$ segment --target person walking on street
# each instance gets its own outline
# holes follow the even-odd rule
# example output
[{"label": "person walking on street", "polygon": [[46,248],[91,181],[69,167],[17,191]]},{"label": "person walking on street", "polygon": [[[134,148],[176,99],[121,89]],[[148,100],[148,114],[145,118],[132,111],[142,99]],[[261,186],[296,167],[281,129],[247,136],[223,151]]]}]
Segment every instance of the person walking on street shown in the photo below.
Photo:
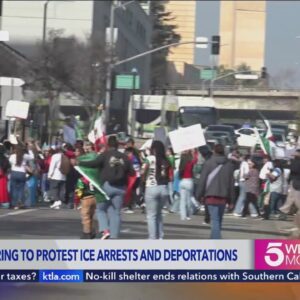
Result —
[{"label": "person walking on street", "polygon": [[260,186],[259,179],[259,172],[256,165],[254,161],[250,159],[248,159],[249,170],[247,174],[244,175],[245,183],[246,200],[243,209],[242,213],[242,217],[246,217],[248,210],[249,204],[251,204],[255,207],[256,211],[256,213],[255,214],[251,213],[251,217],[258,217],[259,215],[259,210],[257,202],[260,190],[259,184]]},{"label": "person walking on street", "polygon": [[63,157],[64,155],[62,151],[61,147],[58,147],[55,154],[52,155],[48,173],[50,188],[49,194],[51,199],[54,203],[49,207],[55,209],[60,209],[65,198],[65,189],[66,175],[62,167],[64,162],[63,161]]},{"label": "person walking on street", "polygon": [[220,144],[214,145],[214,153],[211,158],[204,163],[198,187],[197,198],[201,200],[204,199],[205,204],[207,204],[211,222],[211,233],[210,237],[213,239],[221,239],[221,233],[222,221],[226,204],[227,203],[229,204],[233,202],[235,193],[234,192],[234,179],[233,175],[234,171],[234,166],[225,156],[224,146]]},{"label": "person walking on street", "polygon": [[163,223],[162,210],[165,204],[168,199],[168,184],[170,180],[171,166],[166,156],[165,148],[161,141],[153,141],[150,151],[150,155],[146,157],[145,163],[143,167],[143,172],[142,172],[146,187],[145,192],[146,213],[147,215],[148,229],[149,239],[163,239]]},{"label": "person walking on street", "polygon": [[182,153],[180,161],[179,170],[179,175],[181,179],[180,184],[180,212],[181,220],[191,220],[190,216],[192,215],[192,200],[194,188],[193,173],[193,168],[197,161],[197,156],[190,150]]},{"label": "person walking on street", "polygon": [[[249,165],[248,160],[249,162],[250,156],[246,155],[243,159],[240,165],[239,174],[239,196],[236,204],[235,207],[233,215],[237,217],[241,217],[245,203],[246,199],[246,185],[245,181],[247,176],[249,172]],[[251,201],[249,207],[252,216],[254,217],[256,215],[256,211]]]},{"label": "person walking on street", "polygon": [[108,139],[108,149],[98,156],[95,160],[78,162],[80,166],[95,168],[101,169],[101,182],[103,182],[103,189],[110,198],[110,200],[97,204],[98,214],[98,218],[100,221],[100,227],[101,239],[108,239],[106,238],[118,239],[120,234],[121,226],[121,210],[126,190],[127,181],[129,176],[134,176],[135,172],[131,163],[126,155],[118,151],[118,142],[116,136],[110,136]]},{"label": "person walking on street", "polygon": [[279,209],[281,213],[280,219],[282,220],[286,219],[287,214],[289,213],[293,205],[294,205],[298,208],[295,218],[296,230],[297,228],[296,234],[299,239],[300,235],[300,149],[297,149],[295,154],[295,158],[291,161],[290,170],[290,184],[287,199],[284,205]]},{"label": "person walking on street", "polygon": [[29,161],[34,159],[34,155],[31,151],[27,154],[24,149],[21,145],[17,145],[15,149],[15,153],[10,156],[9,160],[11,167],[10,183],[11,203],[12,208],[16,209],[24,207],[24,199],[25,201],[24,195],[26,180],[26,176],[29,166],[28,167]]}]

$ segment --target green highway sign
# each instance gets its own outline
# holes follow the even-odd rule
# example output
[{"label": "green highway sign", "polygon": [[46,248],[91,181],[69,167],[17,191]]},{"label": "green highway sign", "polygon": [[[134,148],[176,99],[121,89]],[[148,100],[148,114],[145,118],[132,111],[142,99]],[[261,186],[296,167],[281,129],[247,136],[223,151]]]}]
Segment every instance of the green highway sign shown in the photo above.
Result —
[{"label": "green highway sign", "polygon": [[200,79],[205,80],[210,80],[215,78],[216,76],[216,70],[210,69],[204,69],[200,71]]},{"label": "green highway sign", "polygon": [[139,89],[140,87],[140,77],[139,75],[125,74],[119,74],[121,75],[116,75],[115,86],[116,89]]}]

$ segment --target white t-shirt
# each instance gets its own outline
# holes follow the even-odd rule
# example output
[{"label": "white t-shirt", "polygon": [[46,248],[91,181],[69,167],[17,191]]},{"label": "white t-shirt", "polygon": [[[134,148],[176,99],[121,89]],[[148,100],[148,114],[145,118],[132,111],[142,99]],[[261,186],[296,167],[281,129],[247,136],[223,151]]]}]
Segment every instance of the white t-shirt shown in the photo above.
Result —
[{"label": "white t-shirt", "polygon": [[246,161],[242,161],[241,165],[240,166],[239,172],[240,182],[241,182],[245,181],[245,177],[249,172],[249,166],[247,162]]},{"label": "white t-shirt", "polygon": [[30,150],[29,154],[25,154],[23,155],[23,159],[21,165],[19,166],[16,165],[16,154],[12,154],[9,158],[10,166],[11,164],[11,169],[12,171],[26,173],[26,166],[27,166],[29,161],[35,158],[32,152]]},{"label": "white t-shirt", "polygon": [[275,181],[271,182],[270,185],[270,192],[275,192],[281,194],[282,194],[283,190],[284,179],[284,175],[282,171],[278,168],[275,168],[272,172],[271,174],[276,177]]},{"label": "white t-shirt", "polygon": [[266,180],[267,178],[266,174],[267,175],[270,171],[272,168],[273,170],[273,163],[270,161],[269,161],[265,163],[260,172],[259,177],[262,180]]},{"label": "white t-shirt", "polygon": [[51,158],[51,160],[48,173],[48,178],[51,179],[55,180],[64,181],[66,180],[66,176],[65,175],[61,173],[60,169],[62,153],[55,153]]}]

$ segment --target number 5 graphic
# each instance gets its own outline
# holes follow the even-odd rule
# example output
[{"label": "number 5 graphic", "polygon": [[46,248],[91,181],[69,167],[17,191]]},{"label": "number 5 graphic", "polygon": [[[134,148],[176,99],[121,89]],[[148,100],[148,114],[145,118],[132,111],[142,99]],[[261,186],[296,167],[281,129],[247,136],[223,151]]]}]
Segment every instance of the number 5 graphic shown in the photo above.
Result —
[{"label": "number 5 graphic", "polygon": [[[269,266],[273,267],[277,267],[281,265],[283,263],[284,259],[284,254],[280,248],[282,245],[283,244],[279,242],[277,243],[271,243],[273,242],[269,243],[267,249],[266,254],[271,254],[269,255],[265,255],[265,261]],[[276,259],[271,259],[271,255],[272,257],[276,256]]]}]

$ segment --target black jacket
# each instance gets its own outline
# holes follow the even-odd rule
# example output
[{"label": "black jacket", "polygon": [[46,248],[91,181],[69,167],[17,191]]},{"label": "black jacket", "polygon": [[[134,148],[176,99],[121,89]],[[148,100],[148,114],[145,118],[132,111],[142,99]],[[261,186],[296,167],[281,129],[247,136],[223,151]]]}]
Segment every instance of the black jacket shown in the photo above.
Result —
[{"label": "black jacket", "polygon": [[[103,153],[98,156],[95,160],[89,161],[83,161],[79,162],[79,165],[82,166],[101,169],[101,179],[102,183],[108,181],[111,185],[116,186],[124,186],[127,184],[128,176],[134,176],[135,172],[131,163],[126,155],[120,152],[116,149],[109,149]],[[112,162],[116,161],[121,162],[123,170],[123,176],[114,179],[115,174],[113,169]]]},{"label": "black jacket", "polygon": [[291,178],[289,178],[293,186],[296,190],[300,190],[300,158],[296,158],[291,161],[290,171],[291,169],[290,177]]},{"label": "black jacket", "polygon": [[[233,203],[235,195],[234,188],[234,179],[233,175],[234,171],[234,166],[231,161],[230,161],[224,156],[214,155],[204,163],[203,167],[199,181],[196,193],[198,199],[200,200],[202,197],[211,196],[226,198],[229,203]],[[221,163],[222,167],[216,176],[215,176],[206,190],[206,183],[209,175],[214,169],[220,165]]]}]

